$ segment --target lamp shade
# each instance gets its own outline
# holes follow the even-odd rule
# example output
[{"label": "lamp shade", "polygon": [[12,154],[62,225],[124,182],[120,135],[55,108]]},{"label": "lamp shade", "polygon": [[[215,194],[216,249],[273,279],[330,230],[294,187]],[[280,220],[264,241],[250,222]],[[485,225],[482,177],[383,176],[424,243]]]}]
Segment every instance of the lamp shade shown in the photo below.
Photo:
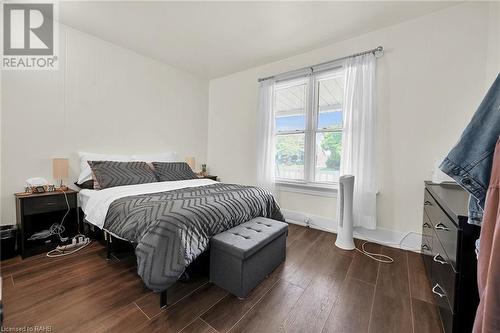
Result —
[{"label": "lamp shade", "polygon": [[69,163],[68,159],[64,158],[54,158],[53,161],[53,175],[54,179],[59,180],[67,179],[69,178],[68,174],[69,168]]},{"label": "lamp shade", "polygon": [[194,170],[196,166],[195,157],[186,157],[185,161],[189,166],[192,170]]}]

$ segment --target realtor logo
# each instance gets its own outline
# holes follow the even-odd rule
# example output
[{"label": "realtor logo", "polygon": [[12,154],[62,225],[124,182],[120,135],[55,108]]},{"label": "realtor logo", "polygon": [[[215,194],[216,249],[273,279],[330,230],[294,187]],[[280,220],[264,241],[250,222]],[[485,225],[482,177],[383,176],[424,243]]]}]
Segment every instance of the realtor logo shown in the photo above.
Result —
[{"label": "realtor logo", "polygon": [[2,69],[25,69],[46,70],[56,69],[57,59],[56,52],[56,33],[54,15],[54,3],[40,3],[3,3],[3,50]]}]

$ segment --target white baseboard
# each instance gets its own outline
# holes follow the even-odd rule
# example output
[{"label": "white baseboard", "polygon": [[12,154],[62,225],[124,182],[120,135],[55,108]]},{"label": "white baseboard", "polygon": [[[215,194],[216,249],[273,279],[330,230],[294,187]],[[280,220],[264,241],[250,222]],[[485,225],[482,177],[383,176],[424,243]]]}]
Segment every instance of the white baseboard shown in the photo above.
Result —
[{"label": "white baseboard", "polygon": [[[373,242],[390,247],[399,248],[416,252],[420,252],[421,244],[421,234],[413,232],[404,233],[382,228],[371,230],[360,227],[354,227],[354,237],[360,239]],[[335,220],[307,213],[295,211],[287,209],[282,209],[282,212],[287,222],[320,230],[333,233],[337,233],[337,223]]]}]

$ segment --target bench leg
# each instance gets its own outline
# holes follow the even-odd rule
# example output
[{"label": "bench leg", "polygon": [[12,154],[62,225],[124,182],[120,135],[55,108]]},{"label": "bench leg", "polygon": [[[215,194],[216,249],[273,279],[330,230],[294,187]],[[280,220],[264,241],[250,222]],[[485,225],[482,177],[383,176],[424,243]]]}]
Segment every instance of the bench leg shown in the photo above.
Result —
[{"label": "bench leg", "polygon": [[160,292],[160,308],[163,309],[167,307],[167,290],[163,290],[165,291]]}]

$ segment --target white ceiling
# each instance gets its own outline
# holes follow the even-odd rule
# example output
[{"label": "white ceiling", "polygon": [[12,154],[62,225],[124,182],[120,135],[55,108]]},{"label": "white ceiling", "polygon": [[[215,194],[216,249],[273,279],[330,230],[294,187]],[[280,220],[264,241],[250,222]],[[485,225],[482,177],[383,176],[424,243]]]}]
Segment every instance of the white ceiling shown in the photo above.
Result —
[{"label": "white ceiling", "polygon": [[80,30],[205,78],[215,78],[287,57],[337,41],[345,39],[426,14],[456,4],[452,2],[262,2],[133,2],[122,1],[101,2],[78,1],[74,2],[60,2],[60,22]]}]

